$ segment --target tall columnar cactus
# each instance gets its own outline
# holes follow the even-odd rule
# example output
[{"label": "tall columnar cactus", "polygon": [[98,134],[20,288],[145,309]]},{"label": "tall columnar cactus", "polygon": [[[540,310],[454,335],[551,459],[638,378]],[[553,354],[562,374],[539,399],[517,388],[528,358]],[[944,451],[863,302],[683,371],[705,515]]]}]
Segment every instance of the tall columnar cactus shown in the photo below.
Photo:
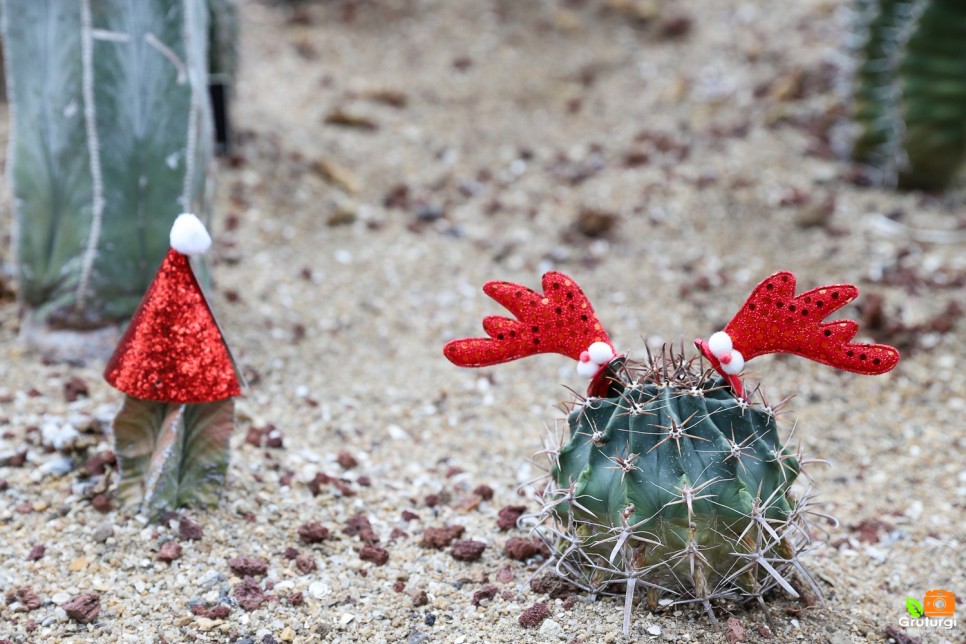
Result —
[{"label": "tall columnar cactus", "polygon": [[507,282],[489,282],[483,290],[514,314],[517,320],[492,315],[483,321],[488,338],[456,339],[445,346],[445,355],[458,366],[482,367],[542,352],[560,353],[578,360],[578,372],[591,380],[587,396],[573,401],[564,444],[550,449],[551,473],[541,498],[544,504],[538,531],[550,545],[554,571],[592,593],[606,593],[619,583],[625,587],[625,632],[629,630],[632,600],[637,589],[645,589],[650,606],[655,609],[663,595],[674,603],[701,602],[713,619],[712,600],[759,601],[773,587],[798,596],[789,578],[796,572],[812,583],[798,556],[809,546],[809,493],[796,496],[791,489],[805,461],[782,444],[776,417],[779,406],[768,405],[762,394],[747,395],[739,375],[747,361],[765,353],[793,353],[842,369],[865,374],[885,373],[896,365],[900,356],[892,346],[851,343],[859,328],[854,321],[822,322],[826,317],[858,296],[852,285],[827,285],[796,296],[794,275],[782,271],[761,282],[726,329],[695,343],[701,353],[695,359],[667,350],[639,365],[619,356],[581,289],[569,278],[557,272],[544,275],[542,294]]},{"label": "tall columnar cactus", "polygon": [[857,45],[858,65],[854,98],[854,115],[860,130],[853,149],[854,159],[877,169],[883,183],[897,183],[900,187],[936,189],[945,187],[960,171],[966,158],[966,4],[958,0],[858,0],[855,38]]},{"label": "tall columnar cactus", "polygon": [[27,310],[26,328],[96,329],[125,321],[132,313],[167,250],[167,234],[176,213],[189,210],[205,215],[209,211],[208,179],[212,149],[211,118],[207,92],[208,7],[205,0],[80,0],[68,2],[57,0],[5,1],[3,5],[3,30],[12,126],[8,163],[14,200],[15,238],[20,297]]}]

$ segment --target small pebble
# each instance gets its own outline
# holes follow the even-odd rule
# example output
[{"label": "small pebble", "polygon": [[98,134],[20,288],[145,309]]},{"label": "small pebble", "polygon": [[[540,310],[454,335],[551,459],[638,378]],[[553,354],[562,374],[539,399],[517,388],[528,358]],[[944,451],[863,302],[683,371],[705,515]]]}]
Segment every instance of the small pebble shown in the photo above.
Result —
[{"label": "small pebble", "polygon": [[182,547],[177,543],[173,541],[168,541],[162,545],[158,552],[157,557],[160,561],[171,562],[178,559],[182,556]]},{"label": "small pebble", "polygon": [[240,577],[253,577],[264,576],[268,570],[268,563],[259,558],[248,556],[239,556],[229,561],[229,566],[232,572]]},{"label": "small pebble", "polygon": [[518,505],[504,506],[499,510],[497,524],[500,531],[507,531],[516,527],[517,520],[526,512],[526,506]]},{"label": "small pebble", "polygon": [[94,621],[100,612],[100,597],[98,593],[91,592],[79,595],[66,602],[62,606],[68,617],[82,624],[88,624]]},{"label": "small pebble", "polygon": [[486,548],[486,544],[480,541],[468,540],[454,542],[450,553],[455,559],[463,561],[475,561],[481,558],[483,552]]},{"label": "small pebble", "polygon": [[93,541],[97,543],[102,543],[114,535],[114,528],[113,524],[109,522],[106,522],[99,525],[92,536]]},{"label": "small pebble", "polygon": [[45,555],[46,550],[44,544],[39,544],[32,547],[26,557],[26,561],[36,561],[42,559]]},{"label": "small pebble", "polygon": [[63,592],[59,592],[51,596],[51,602],[59,606],[64,604],[70,600],[71,596],[67,593]]},{"label": "small pebble", "polygon": [[71,572],[78,572],[83,570],[87,568],[89,563],[87,558],[82,556],[75,559],[69,564],[68,569]]},{"label": "small pebble", "polygon": [[377,545],[366,544],[360,549],[359,556],[362,560],[371,562],[381,566],[387,563],[389,559],[389,554],[387,550]]},{"label": "small pebble", "polygon": [[203,536],[203,530],[201,526],[187,518],[182,516],[179,521],[178,532],[179,530],[179,538],[184,541],[194,541],[201,540]]},{"label": "small pebble", "polygon": [[309,593],[314,599],[319,599],[331,593],[331,588],[325,582],[317,581],[309,585]]},{"label": "small pebble", "polygon": [[305,543],[311,544],[315,543],[319,543],[329,538],[330,530],[318,522],[309,522],[299,527],[297,531],[300,539]]},{"label": "small pebble", "polygon": [[540,602],[528,608],[523,612],[519,618],[519,624],[525,628],[534,628],[540,625],[549,615],[549,610],[546,603]]},{"label": "small pebble", "polygon": [[305,553],[300,555],[295,559],[295,563],[298,570],[304,574],[307,574],[316,571],[318,567],[314,556],[310,553]]},{"label": "small pebble", "polygon": [[259,608],[267,599],[258,582],[250,577],[246,577],[240,584],[236,585],[232,592],[235,599],[242,608],[250,612]]},{"label": "small pebble", "polygon": [[560,624],[552,619],[546,619],[541,625],[538,632],[542,636],[549,638],[558,639],[562,633],[563,630]]}]

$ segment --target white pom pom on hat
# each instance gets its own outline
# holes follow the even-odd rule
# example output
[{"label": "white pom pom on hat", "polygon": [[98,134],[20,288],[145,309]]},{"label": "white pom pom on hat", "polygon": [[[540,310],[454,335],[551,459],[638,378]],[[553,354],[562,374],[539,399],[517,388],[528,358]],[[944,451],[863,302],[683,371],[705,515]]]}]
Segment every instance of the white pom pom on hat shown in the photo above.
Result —
[{"label": "white pom pom on hat", "polygon": [[212,240],[204,225],[196,215],[189,213],[183,213],[177,217],[171,229],[170,236],[170,247],[180,253],[191,256],[204,254],[210,247]]}]

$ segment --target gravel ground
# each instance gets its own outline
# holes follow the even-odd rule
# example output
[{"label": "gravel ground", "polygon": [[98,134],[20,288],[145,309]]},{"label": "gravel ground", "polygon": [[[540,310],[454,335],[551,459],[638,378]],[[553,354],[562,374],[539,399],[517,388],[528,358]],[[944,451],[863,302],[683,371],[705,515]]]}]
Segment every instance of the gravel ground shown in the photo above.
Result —
[{"label": "gravel ground", "polygon": [[[811,466],[820,508],[841,522],[819,524],[821,544],[806,560],[821,584],[826,604],[770,597],[771,634],[763,611],[724,607],[715,626],[699,610],[635,611],[630,641],[801,641],[805,642],[964,641],[963,629],[903,634],[904,598],[942,587],[966,602],[966,427],[962,307],[966,301],[966,215],[960,195],[899,194],[855,186],[835,153],[841,137],[844,1],[812,0],[771,7],[737,0],[662,2],[550,0],[335,0],[298,9],[245,1],[235,155],[219,163],[213,304],[250,385],[239,407],[229,485],[218,510],[191,511],[155,526],[110,507],[109,478],[95,459],[111,447],[104,433],[121,397],[100,379],[101,364],[45,364],[18,343],[18,305],[0,286],[0,540],[0,640],[59,642],[621,642],[622,601],[552,598],[529,585],[541,559],[511,561],[503,545],[526,531],[498,528],[499,510],[515,504],[537,509],[526,494],[541,471],[531,458],[560,414],[553,406],[581,382],[561,357],[544,356],[486,370],[457,370],[440,355],[446,340],[478,333],[481,317],[499,310],[479,289],[487,279],[506,279],[537,287],[543,270],[559,269],[578,279],[618,346],[641,358],[645,346],[704,336],[724,325],[760,278],[782,267],[798,273],[801,287],[853,280],[864,293],[844,314],[861,319],[867,336],[899,346],[906,357],[892,374],[871,378],[839,373],[806,361],[761,357],[749,371],[775,399],[792,394],[797,441],[829,467]],[[486,548],[475,562],[421,544],[430,528],[455,525]],[[529,629],[518,620],[540,602],[550,617]],[[81,623],[92,607],[74,598],[96,592],[100,609],[93,622]],[[329,529],[328,539],[312,542],[311,521]],[[9,217],[1,218],[0,233],[9,238]]]}]

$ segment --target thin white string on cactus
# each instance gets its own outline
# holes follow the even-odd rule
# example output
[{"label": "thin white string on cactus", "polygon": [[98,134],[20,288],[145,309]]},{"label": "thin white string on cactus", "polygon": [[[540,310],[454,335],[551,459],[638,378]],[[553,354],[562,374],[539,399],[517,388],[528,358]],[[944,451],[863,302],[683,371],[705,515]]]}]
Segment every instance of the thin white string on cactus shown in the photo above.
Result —
[{"label": "thin white string on cactus", "polygon": [[77,293],[77,307],[82,310],[88,296],[91,274],[96,255],[101,232],[104,203],[103,180],[100,153],[100,145],[97,129],[94,95],[93,62],[93,33],[90,0],[81,0],[81,51],[82,73],[82,92],[90,168],[92,180],[92,204],[91,225],[86,249],[83,257],[81,276]]},{"label": "thin white string on cactus", "polygon": [[145,42],[154,48],[171,63],[176,68],[177,72],[176,81],[178,85],[183,85],[187,79],[187,73],[185,64],[171,48],[166,45],[153,34],[149,32],[144,37]]},{"label": "thin white string on cactus", "polygon": [[[14,165],[13,160],[17,142],[16,113],[17,109],[15,79],[9,53],[3,57],[4,72],[6,81],[7,97],[9,116],[9,128],[6,170],[6,184],[12,189],[14,185],[13,176]],[[18,200],[15,193],[11,199],[12,205],[13,224],[11,234],[15,265],[19,265],[19,260],[16,256],[19,248],[20,209]],[[10,43],[8,17],[9,13],[7,0],[0,0],[0,32],[5,43]]]},{"label": "thin white string on cactus", "polygon": [[124,43],[129,43],[131,39],[130,35],[126,33],[113,31],[102,29],[92,29],[91,33],[93,40]]},{"label": "thin white string on cactus", "polygon": [[[191,200],[192,188],[192,181],[195,168],[195,157],[197,145],[197,135],[199,104],[200,99],[198,88],[205,84],[206,78],[189,78],[190,100],[187,134],[185,172],[181,202],[182,210],[186,212],[194,211]],[[184,19],[183,24],[183,39],[185,51],[185,62],[189,75],[198,73],[198,66],[192,67],[193,55],[192,49],[196,35],[192,0],[183,0]]]}]

